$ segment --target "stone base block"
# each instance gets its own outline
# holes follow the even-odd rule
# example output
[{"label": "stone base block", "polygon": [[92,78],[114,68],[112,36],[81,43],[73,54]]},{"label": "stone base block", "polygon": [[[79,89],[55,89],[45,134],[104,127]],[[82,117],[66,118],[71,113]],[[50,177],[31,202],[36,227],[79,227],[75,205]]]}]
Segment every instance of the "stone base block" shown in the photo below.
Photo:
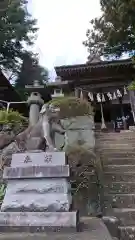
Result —
[{"label": "stone base block", "polygon": [[0,215],[0,232],[47,232],[47,231],[51,232],[72,231],[70,230],[76,231],[78,230],[79,224],[79,217],[78,212],[50,212],[46,213],[34,212],[1,212]]},{"label": "stone base block", "polygon": [[59,165],[57,166],[40,166],[18,167],[12,168],[14,167],[5,167],[3,177],[5,179],[26,179],[35,178],[33,179],[40,178],[58,178],[69,177],[69,165]]},{"label": "stone base block", "polygon": [[59,194],[54,193],[42,194],[35,193],[27,194],[23,193],[11,195],[7,193],[2,204],[1,209],[2,212],[28,212],[26,211],[33,212],[67,212],[71,209],[70,208],[72,202],[72,198],[70,194],[65,194],[57,193]]},{"label": "stone base block", "polygon": [[7,186],[6,190],[6,194],[9,194],[9,201],[11,195],[24,194],[42,194],[55,193],[53,194],[61,193],[66,194],[70,192],[71,192],[71,188],[70,184],[66,179],[62,178],[56,178],[52,179],[31,179],[15,180],[9,180]]}]

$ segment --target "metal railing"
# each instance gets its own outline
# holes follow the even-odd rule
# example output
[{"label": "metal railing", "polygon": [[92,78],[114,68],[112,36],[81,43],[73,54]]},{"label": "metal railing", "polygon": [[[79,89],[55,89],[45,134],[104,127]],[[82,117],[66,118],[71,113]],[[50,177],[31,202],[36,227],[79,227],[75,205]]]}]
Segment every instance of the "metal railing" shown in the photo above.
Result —
[{"label": "metal railing", "polygon": [[[10,107],[11,104],[19,104],[28,103],[26,101],[18,102],[9,102],[2,100],[0,100],[0,103],[6,103],[7,105],[6,110],[8,114]],[[3,107],[4,107],[4,106],[3,105]]]}]

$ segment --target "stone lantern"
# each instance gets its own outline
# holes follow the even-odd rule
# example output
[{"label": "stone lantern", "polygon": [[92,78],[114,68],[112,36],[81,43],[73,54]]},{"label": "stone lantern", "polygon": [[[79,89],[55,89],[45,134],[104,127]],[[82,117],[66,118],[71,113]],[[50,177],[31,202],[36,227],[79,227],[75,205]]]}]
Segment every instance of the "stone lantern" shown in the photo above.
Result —
[{"label": "stone lantern", "polygon": [[63,97],[64,97],[64,94],[62,89],[62,85],[65,84],[61,81],[61,77],[57,76],[55,79],[55,83],[54,81],[52,84],[54,87],[52,96],[51,94],[52,98]]},{"label": "stone lantern", "polygon": [[44,87],[44,85],[40,85],[38,80],[35,80],[33,85],[26,85],[25,88],[30,92],[31,92],[30,96],[28,98],[27,102],[30,108],[29,113],[29,125],[32,126],[33,126],[38,122],[39,118],[40,109],[41,107],[44,103],[43,98],[42,100],[40,92]]}]

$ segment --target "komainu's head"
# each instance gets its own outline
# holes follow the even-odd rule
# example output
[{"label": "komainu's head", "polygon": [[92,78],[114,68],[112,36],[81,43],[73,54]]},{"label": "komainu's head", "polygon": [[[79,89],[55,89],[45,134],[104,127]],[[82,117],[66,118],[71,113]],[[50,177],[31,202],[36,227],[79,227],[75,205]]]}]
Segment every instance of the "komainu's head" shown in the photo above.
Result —
[{"label": "komainu's head", "polygon": [[58,117],[60,110],[61,109],[57,107],[52,104],[44,104],[42,107],[41,111],[40,112],[41,115],[44,116],[42,115],[47,115],[49,118]]}]

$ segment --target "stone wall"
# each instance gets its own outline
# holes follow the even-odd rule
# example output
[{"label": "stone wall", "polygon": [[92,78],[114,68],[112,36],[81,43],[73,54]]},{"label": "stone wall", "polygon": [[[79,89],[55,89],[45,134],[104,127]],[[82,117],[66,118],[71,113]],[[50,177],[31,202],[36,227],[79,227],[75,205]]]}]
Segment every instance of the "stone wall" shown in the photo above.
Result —
[{"label": "stone wall", "polygon": [[[79,116],[75,118],[65,119],[62,120],[64,128],[66,129],[67,139],[67,145],[72,145],[80,143],[81,145],[87,149],[94,149],[95,147],[95,142],[94,125],[94,121],[93,116]],[[60,134],[56,134],[56,138],[55,142],[58,149],[59,148],[63,145],[64,139],[64,137],[59,135]]]},{"label": "stone wall", "polygon": [[[91,157],[93,162],[96,162],[96,158],[95,154],[93,154],[95,151],[95,140],[94,121],[93,116],[81,116],[79,117],[61,120],[63,121],[64,128],[66,129],[67,139],[67,140],[65,148],[65,151],[67,146],[71,146],[72,147],[76,145],[80,145],[80,147],[85,149],[91,152],[90,157],[90,159]],[[78,209],[80,210],[80,214],[84,216],[87,215],[97,215],[99,211],[98,188],[97,184],[98,178],[96,172],[95,166],[90,166],[89,160],[84,159],[86,160],[82,159],[80,169],[77,166],[77,171],[84,171],[85,167],[89,167],[86,169],[88,169],[85,176],[82,177],[86,178],[85,177],[89,180],[89,188],[88,190],[85,186],[78,192],[73,193],[74,195],[73,199],[74,201],[73,208]],[[59,136],[57,133],[55,143],[56,141],[57,148],[61,149],[60,148],[63,144],[64,140],[63,136]],[[73,168],[75,164],[73,162],[71,169]],[[75,157],[77,158],[75,162],[77,162],[78,158],[79,157]],[[71,164],[70,162],[69,165]]]}]

